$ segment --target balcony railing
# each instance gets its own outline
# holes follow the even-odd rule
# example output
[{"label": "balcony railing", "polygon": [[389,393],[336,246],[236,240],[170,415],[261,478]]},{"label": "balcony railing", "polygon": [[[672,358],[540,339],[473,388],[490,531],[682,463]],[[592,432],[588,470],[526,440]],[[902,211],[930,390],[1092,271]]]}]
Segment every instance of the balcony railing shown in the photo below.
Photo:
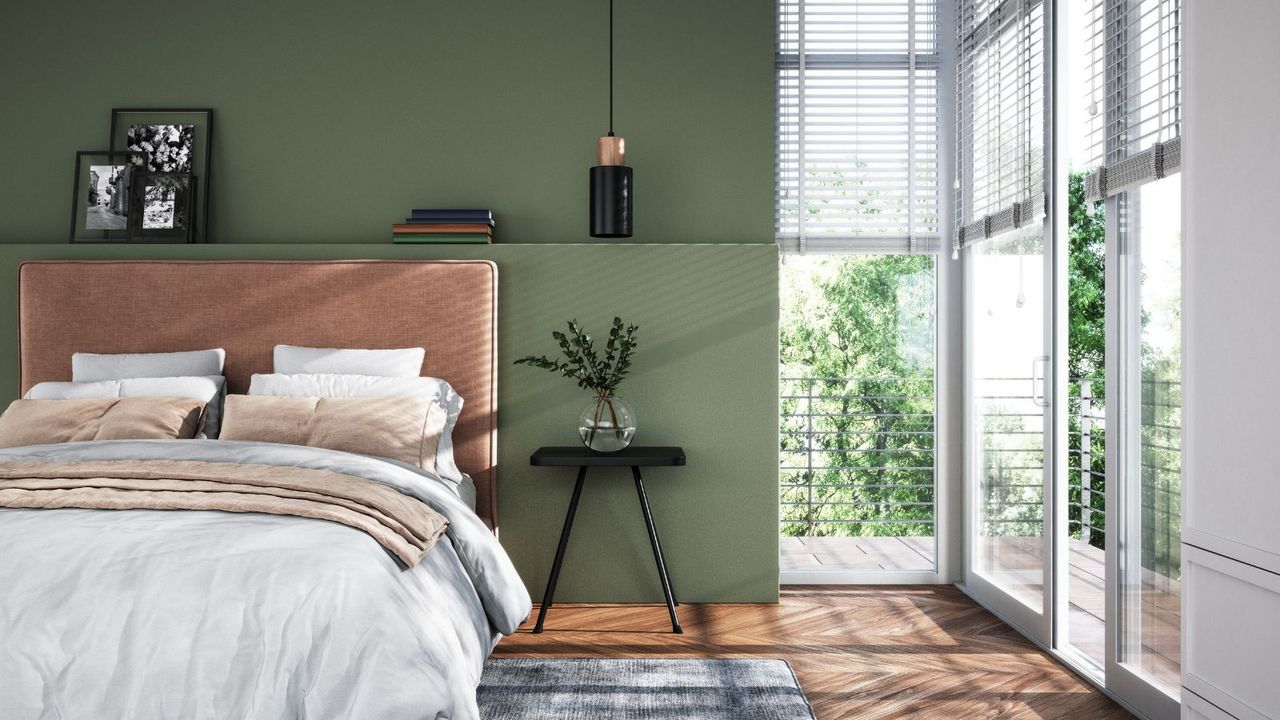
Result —
[{"label": "balcony railing", "polygon": [[1101,383],[1091,379],[1077,379],[1070,382],[1068,445],[1068,516],[1069,533],[1086,543],[1100,548],[1105,547],[1105,430],[1104,397],[1094,390],[1102,391]]},{"label": "balcony railing", "polygon": [[[932,536],[935,522],[934,443],[934,382],[927,377],[782,377],[781,382],[781,533],[788,536]],[[1144,567],[1177,577],[1180,489],[1180,383],[1146,379],[1142,384],[1140,473]],[[1078,378],[1070,382],[1068,444],[1068,522],[1071,535],[1094,547],[1105,547],[1106,432],[1101,381]],[[1013,426],[988,429],[986,435],[1039,436],[1041,424],[1021,420],[1042,415],[1020,388],[1031,388],[1031,378],[1006,378],[998,387],[1018,387],[1018,392],[985,398],[993,412],[989,415]],[[1016,494],[1020,488],[1039,489],[1039,485],[1026,485],[1021,476],[1040,473],[1042,457],[1038,442],[1033,450],[1022,446],[988,448],[995,461],[987,467],[988,485]],[[1027,519],[1009,519],[1000,511],[988,518],[988,525],[1006,526],[1014,536]],[[1039,504],[1036,499],[1000,498],[1001,507]]]},{"label": "balcony railing", "polygon": [[[1181,382],[1144,378],[1141,384],[1138,456],[1131,461],[1139,475],[1141,538],[1143,566],[1169,577],[1178,577],[1180,523],[1181,431]],[[1068,518],[1072,535],[1095,547],[1105,548],[1105,494],[1108,471],[1105,464],[1105,446],[1107,435],[1104,417],[1102,383],[1096,380],[1080,379],[1072,381],[1069,411],[1068,451],[1069,455]]]},{"label": "balcony railing", "polygon": [[935,514],[934,471],[934,397],[932,376],[916,377],[781,377],[781,476],[782,534],[793,536],[932,536]]}]

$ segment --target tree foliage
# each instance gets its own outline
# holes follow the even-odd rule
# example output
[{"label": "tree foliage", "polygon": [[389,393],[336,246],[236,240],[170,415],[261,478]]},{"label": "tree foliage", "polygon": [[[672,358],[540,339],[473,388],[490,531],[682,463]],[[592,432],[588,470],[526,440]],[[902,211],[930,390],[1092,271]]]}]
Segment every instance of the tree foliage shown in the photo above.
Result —
[{"label": "tree foliage", "polygon": [[[1105,432],[1101,418],[1104,414],[1105,326],[1105,212],[1102,203],[1087,203],[1085,199],[1085,172],[1069,175],[1068,192],[1068,453],[1068,530],[1073,537],[1080,538],[1086,525],[1092,529],[1087,536],[1091,545],[1105,548]],[[1087,495],[1083,490],[1087,482],[1091,491]]]},{"label": "tree foliage", "polygon": [[933,535],[933,353],[935,318],[933,258],[906,255],[789,261],[809,267],[793,270],[781,328],[781,359],[783,370],[782,472],[784,534],[800,535]]},{"label": "tree foliage", "polygon": [[1105,285],[1104,280],[1105,258],[1105,217],[1102,204],[1098,203],[1091,208],[1085,200],[1084,173],[1074,173],[1069,176],[1068,231],[1068,374],[1070,378],[1091,378],[1102,379],[1105,353]]},{"label": "tree foliage", "polygon": [[[795,535],[931,535],[933,531],[933,453],[935,293],[934,258],[924,256],[888,255],[787,260],[798,267],[785,268],[781,325],[782,403],[782,488],[784,533]],[[1083,172],[1069,180],[1068,317],[1069,416],[1070,530],[1078,538],[1085,511],[1093,528],[1103,530],[1103,453],[1105,440],[1100,421],[1090,424],[1088,455],[1082,454],[1080,379],[1086,380],[1095,403],[1092,413],[1101,417],[1105,355],[1105,218],[1101,204],[1086,211]],[[1096,473],[1087,509],[1082,508],[1081,478],[1085,469]],[[1104,536],[1097,531],[1090,540],[1101,548]]]}]

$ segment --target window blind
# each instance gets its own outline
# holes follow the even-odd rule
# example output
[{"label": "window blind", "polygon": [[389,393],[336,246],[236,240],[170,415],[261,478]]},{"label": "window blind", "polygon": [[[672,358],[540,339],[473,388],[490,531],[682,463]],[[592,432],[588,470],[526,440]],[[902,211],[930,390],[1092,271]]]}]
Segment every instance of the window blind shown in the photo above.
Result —
[{"label": "window blind", "polygon": [[940,64],[936,0],[779,0],[777,49],[776,236],[783,251],[868,252],[938,252],[940,247],[938,84]]},{"label": "window blind", "polygon": [[1091,165],[1095,169],[1086,180],[1086,199],[1094,202],[1177,172],[1180,168],[1181,146],[1180,0],[1092,0],[1088,17],[1090,38],[1089,127]]},{"label": "window blind", "polygon": [[955,250],[1039,220],[1044,214],[1045,102],[1044,8],[1042,0],[957,0],[957,149]]}]

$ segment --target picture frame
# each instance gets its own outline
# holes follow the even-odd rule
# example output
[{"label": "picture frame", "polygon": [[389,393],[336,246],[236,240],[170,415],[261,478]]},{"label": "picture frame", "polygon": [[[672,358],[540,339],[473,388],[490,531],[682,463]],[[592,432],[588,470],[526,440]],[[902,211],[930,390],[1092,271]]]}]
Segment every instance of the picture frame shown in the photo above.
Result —
[{"label": "picture frame", "polygon": [[157,242],[192,243],[192,231],[197,220],[193,199],[198,191],[198,177],[188,173],[164,172],[137,173],[131,185],[130,216],[129,228],[131,242]]},{"label": "picture frame", "polygon": [[189,174],[189,225],[179,237],[174,228],[146,228],[140,214],[140,224],[133,230],[135,242],[209,242],[209,206],[213,127],[213,110],[206,108],[112,108],[109,147],[113,151],[129,151],[145,153],[147,174],[153,178]]},{"label": "picture frame", "polygon": [[130,225],[130,200],[134,180],[141,174],[146,161],[146,154],[126,151],[97,150],[93,151],[77,151],[73,181],[71,210],[70,243],[99,242],[129,242],[131,234]]}]

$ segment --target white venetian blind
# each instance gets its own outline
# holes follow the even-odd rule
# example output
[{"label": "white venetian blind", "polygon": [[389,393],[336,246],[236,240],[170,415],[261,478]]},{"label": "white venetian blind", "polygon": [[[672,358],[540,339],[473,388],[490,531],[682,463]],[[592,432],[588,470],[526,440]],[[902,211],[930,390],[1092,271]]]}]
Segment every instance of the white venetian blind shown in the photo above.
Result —
[{"label": "white venetian blind", "polygon": [[778,0],[779,26],[776,54],[778,109],[776,156],[776,236],[783,250],[866,252],[937,252],[940,246],[939,209],[938,100],[939,58],[937,0]]},{"label": "white venetian blind", "polygon": [[958,249],[1042,218],[1044,210],[1045,107],[1044,60],[1044,9],[1042,0],[957,0],[957,127],[956,232],[954,247]]},{"label": "white venetian blind", "polygon": [[1089,200],[1099,200],[1177,172],[1181,159],[1180,0],[1090,0],[1089,25],[1090,42],[1089,117],[1091,167],[1097,168],[1087,178],[1086,193]]}]

